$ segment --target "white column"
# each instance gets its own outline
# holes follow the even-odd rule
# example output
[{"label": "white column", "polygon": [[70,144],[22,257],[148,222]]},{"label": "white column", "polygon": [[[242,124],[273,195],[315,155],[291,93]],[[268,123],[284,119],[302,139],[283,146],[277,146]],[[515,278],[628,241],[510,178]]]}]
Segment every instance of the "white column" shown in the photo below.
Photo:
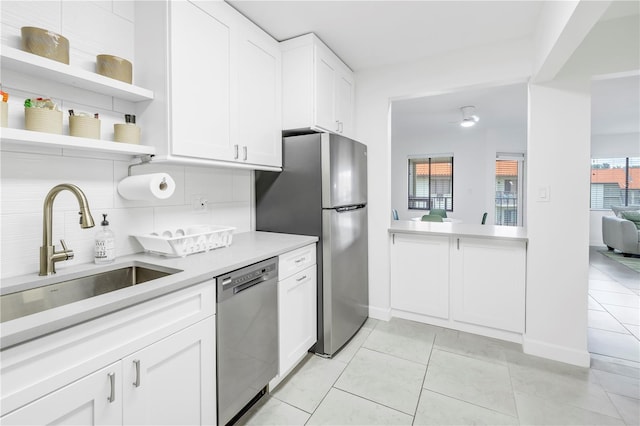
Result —
[{"label": "white column", "polygon": [[590,99],[588,81],[576,88],[575,80],[571,86],[556,81],[546,85],[530,85],[529,90],[528,170],[527,200],[528,210],[528,234],[526,316],[526,331],[523,348],[526,353],[587,367],[590,359],[587,347],[587,321],[590,148]]}]

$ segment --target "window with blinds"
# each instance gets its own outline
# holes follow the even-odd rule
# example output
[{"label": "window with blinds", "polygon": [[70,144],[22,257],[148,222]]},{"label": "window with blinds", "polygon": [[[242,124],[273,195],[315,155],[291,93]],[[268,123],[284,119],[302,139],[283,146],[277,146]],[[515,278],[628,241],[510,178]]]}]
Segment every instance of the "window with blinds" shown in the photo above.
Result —
[{"label": "window with blinds", "polygon": [[623,206],[640,204],[640,157],[627,157],[623,158],[614,158],[592,159],[591,164],[591,200],[590,204],[592,209],[607,209],[613,206]]},{"label": "window with blinds", "polygon": [[421,157],[408,159],[408,208],[417,210],[444,209],[448,211],[453,211],[453,157]]}]

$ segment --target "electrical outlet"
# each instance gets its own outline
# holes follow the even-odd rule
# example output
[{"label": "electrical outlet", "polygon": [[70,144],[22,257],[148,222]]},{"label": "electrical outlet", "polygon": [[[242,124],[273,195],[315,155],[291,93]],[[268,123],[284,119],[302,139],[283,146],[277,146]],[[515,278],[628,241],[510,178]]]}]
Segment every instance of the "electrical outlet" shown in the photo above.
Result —
[{"label": "electrical outlet", "polygon": [[204,194],[196,194],[192,195],[191,200],[192,208],[194,212],[206,212],[208,208],[208,200]]}]

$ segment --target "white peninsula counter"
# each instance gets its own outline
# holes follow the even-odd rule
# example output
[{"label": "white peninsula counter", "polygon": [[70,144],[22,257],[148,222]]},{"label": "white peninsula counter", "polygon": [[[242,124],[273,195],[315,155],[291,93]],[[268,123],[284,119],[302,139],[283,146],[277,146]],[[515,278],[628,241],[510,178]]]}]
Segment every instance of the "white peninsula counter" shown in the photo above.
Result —
[{"label": "white peninsula counter", "polygon": [[402,221],[393,221],[389,229],[390,241],[390,287],[392,316],[413,320],[444,327],[521,343],[525,327],[525,297],[527,236],[524,228],[475,224]]}]

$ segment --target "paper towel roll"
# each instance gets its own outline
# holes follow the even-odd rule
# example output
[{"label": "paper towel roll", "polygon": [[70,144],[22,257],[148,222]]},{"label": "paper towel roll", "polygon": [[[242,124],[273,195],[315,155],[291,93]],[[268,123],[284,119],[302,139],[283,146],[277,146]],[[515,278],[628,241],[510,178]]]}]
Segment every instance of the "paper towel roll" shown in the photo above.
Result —
[{"label": "paper towel roll", "polygon": [[167,199],[175,192],[175,182],[168,173],[155,173],[149,174],[130,176],[119,182],[118,187],[119,194],[124,198],[130,200],[144,200]]}]

